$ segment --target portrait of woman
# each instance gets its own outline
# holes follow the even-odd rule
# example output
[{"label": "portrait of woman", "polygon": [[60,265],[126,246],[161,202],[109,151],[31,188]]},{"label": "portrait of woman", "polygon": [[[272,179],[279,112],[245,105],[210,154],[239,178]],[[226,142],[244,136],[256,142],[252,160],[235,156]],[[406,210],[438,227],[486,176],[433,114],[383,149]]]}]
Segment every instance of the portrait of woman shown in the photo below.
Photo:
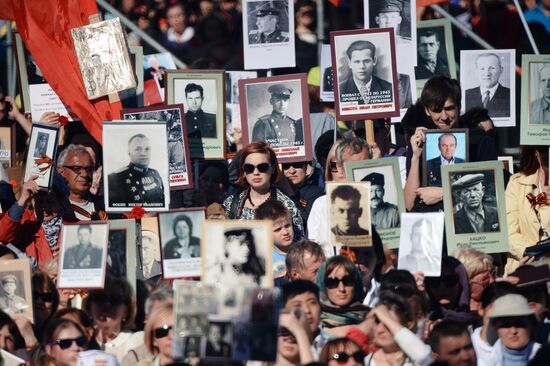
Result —
[{"label": "portrait of woman", "polygon": [[175,237],[167,242],[164,246],[163,251],[164,259],[194,258],[200,256],[200,239],[196,237],[192,236],[193,228],[192,220],[186,215],[181,214],[174,218],[172,226],[173,233]]},{"label": "portrait of woman", "polygon": [[[261,279],[266,273],[265,259],[258,256],[256,250],[255,240],[251,229],[231,229],[224,232],[225,241],[224,246],[224,250],[225,262],[222,266],[222,274],[224,277],[224,281],[230,281],[227,283],[238,283],[242,285],[250,284],[251,285],[260,285]],[[235,278],[235,282],[231,282],[231,278]]]}]

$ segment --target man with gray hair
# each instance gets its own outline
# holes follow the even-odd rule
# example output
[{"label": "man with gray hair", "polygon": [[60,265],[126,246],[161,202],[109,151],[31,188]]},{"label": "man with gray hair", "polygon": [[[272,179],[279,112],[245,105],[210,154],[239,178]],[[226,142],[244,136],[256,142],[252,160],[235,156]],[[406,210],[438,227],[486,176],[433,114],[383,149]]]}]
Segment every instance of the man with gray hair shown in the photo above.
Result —
[{"label": "man with gray hair", "polygon": [[[540,90],[540,98],[534,100],[530,103],[529,116],[529,124],[546,124],[550,123],[550,66],[546,65],[540,69],[538,76],[538,83]],[[533,79],[531,82],[535,82]]]}]

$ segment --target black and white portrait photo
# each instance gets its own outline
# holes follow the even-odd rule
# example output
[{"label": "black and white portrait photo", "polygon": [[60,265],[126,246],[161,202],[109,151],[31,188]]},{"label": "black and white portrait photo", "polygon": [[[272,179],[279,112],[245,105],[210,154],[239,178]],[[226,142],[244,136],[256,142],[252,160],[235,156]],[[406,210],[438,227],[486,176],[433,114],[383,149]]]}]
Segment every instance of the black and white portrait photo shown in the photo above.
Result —
[{"label": "black and white portrait photo", "polygon": [[48,143],[49,138],[49,134],[44,132],[38,132],[37,138],[36,141],[34,148],[34,158],[40,158],[44,155],[47,155]]},{"label": "black and white portrait photo", "polygon": [[257,71],[226,71],[226,93],[225,91],[226,99],[226,129],[227,151],[229,153],[236,153],[236,139],[240,134],[242,130],[240,103],[240,97],[238,81],[242,79],[250,79],[257,78]]},{"label": "black and white portrait photo", "polygon": [[192,188],[192,178],[190,166],[190,158],[187,134],[182,133],[186,130],[186,123],[183,117],[183,105],[171,105],[160,107],[151,107],[123,110],[121,113],[125,120],[152,120],[165,123],[167,131],[168,139],[169,178],[170,189],[185,189]]},{"label": "black and white portrait photo", "polygon": [[106,211],[119,212],[129,211],[135,206],[141,206],[149,211],[158,211],[167,210],[169,205],[169,185],[168,181],[169,171],[167,136],[166,124],[161,121],[154,122],[132,121],[106,121],[103,125],[103,150],[110,153],[110,158],[104,161],[105,200]]},{"label": "black and white portrait photo", "polygon": [[11,316],[16,315],[23,315],[33,323],[33,305],[31,279],[31,265],[29,259],[11,259],[9,260],[0,260],[0,310]]},{"label": "black and white portrait photo", "polygon": [[468,129],[453,129],[446,132],[442,132],[438,129],[436,130],[428,130],[424,133],[426,137],[425,148],[423,152],[425,158],[423,162],[424,168],[423,182],[424,186],[434,186],[441,187],[442,183],[441,171],[441,167],[447,165],[461,164],[468,161]]},{"label": "black and white portrait photo", "polygon": [[326,102],[334,102],[334,84],[332,66],[331,53],[331,49],[329,44],[323,44],[321,49],[320,68],[320,100]]},{"label": "black and white portrait photo", "polygon": [[416,77],[419,80],[428,79],[434,76],[439,75],[450,76],[446,47],[445,30],[444,26],[435,26],[433,27],[417,28],[417,65],[415,69]]},{"label": "black and white portrait photo", "polygon": [[25,175],[24,180],[28,181],[33,174],[38,176],[36,181],[41,190],[48,190],[51,185],[53,174],[54,160],[57,153],[59,128],[48,125],[33,123],[28,146],[29,150],[26,158]]},{"label": "black and white portrait photo", "polygon": [[258,221],[252,220],[244,222],[222,221],[204,221],[201,239],[201,252],[203,269],[201,279],[204,283],[219,284],[229,286],[253,286],[272,287],[273,283],[271,270],[270,270],[272,250],[272,224],[268,221]]},{"label": "black and white portrait photo", "polygon": [[434,213],[402,213],[401,235],[399,249],[398,268],[410,271],[411,273],[418,272],[423,272],[425,276],[440,276],[443,244],[444,216],[444,212],[438,212]]},{"label": "black and white portrait photo", "polygon": [[214,321],[209,322],[207,337],[206,340],[205,357],[210,358],[224,358],[229,359],[231,355],[232,333],[232,322]]},{"label": "black and white portrait photo", "polygon": [[329,216],[330,237],[329,242],[332,245],[361,246],[369,246],[372,244],[371,215],[371,204],[370,199],[371,193],[370,182],[358,182],[354,183],[327,183],[327,197]]},{"label": "black and white portrait photo", "polygon": [[109,229],[108,245],[107,264],[106,270],[108,275],[115,277],[126,277],[126,231],[122,229]]},{"label": "black and white portrait photo", "polygon": [[395,32],[395,40],[397,44],[406,43],[410,43],[412,40],[411,24],[411,5],[409,0],[374,0],[370,1],[365,1],[367,11],[365,13],[368,17],[365,24],[369,24],[369,28],[393,28]]},{"label": "black and white portrait photo", "polygon": [[395,228],[400,226],[400,213],[397,204],[397,189],[401,189],[401,187],[396,187],[394,179],[392,166],[386,166],[373,169],[360,180],[366,181],[371,183],[370,190],[371,192],[370,199],[371,219],[372,227],[379,229]]},{"label": "black and white portrait photo", "polygon": [[141,257],[140,255],[141,262],[138,266],[137,271],[137,280],[145,280],[156,277],[162,274],[160,239],[159,238],[157,224],[157,218],[144,218],[147,220],[142,219],[141,244]]},{"label": "black and white portrait photo", "polygon": [[116,220],[111,220],[109,224],[108,247],[106,263],[106,274],[118,278],[126,278],[128,282],[135,291],[136,287],[136,271],[138,258],[137,249],[136,220],[132,219],[120,219]]},{"label": "black and white portrait photo", "polygon": [[332,62],[336,70],[336,91],[337,103],[336,113],[338,119],[349,120],[367,118],[390,117],[398,115],[399,103],[397,92],[397,75],[394,40],[390,29],[368,29],[366,30],[331,32]]},{"label": "black and white portrait photo", "polygon": [[201,272],[200,247],[200,225],[205,219],[205,213],[203,209],[197,210],[178,210],[159,214],[159,221],[162,251],[163,268],[164,278],[175,278],[200,276]]},{"label": "black and white portrait photo", "polygon": [[463,90],[463,110],[467,111],[474,107],[482,107],[488,110],[490,116],[493,120],[496,127],[509,126],[515,126],[515,50],[504,50],[482,51],[462,50],[460,64],[461,86]]},{"label": "black and white portrait photo", "polygon": [[68,224],[63,224],[61,229],[60,268],[58,283],[58,288],[102,288],[106,270],[106,263],[108,243],[109,226],[107,222],[97,221],[96,222]]},{"label": "black and white portrait photo", "polygon": [[179,102],[183,101],[187,126],[187,135],[191,138],[217,138],[216,115],[217,107],[219,102],[215,91],[217,86],[215,80],[178,80],[176,83],[175,99]]},{"label": "black and white portrait photo", "polygon": [[248,2],[248,11],[247,15],[248,21],[248,29],[249,45],[289,42],[289,37],[288,0],[276,0],[274,1],[253,1]]},{"label": "black and white portrait photo", "polygon": [[453,212],[454,234],[465,234],[495,232],[501,231],[499,220],[497,204],[495,174],[493,170],[482,170],[480,171],[456,172],[449,173],[449,177],[451,185]]},{"label": "black and white portrait photo", "polygon": [[529,95],[529,106],[528,123],[543,125],[550,124],[550,109],[548,108],[550,105],[550,63],[544,62],[531,62],[529,65]]}]

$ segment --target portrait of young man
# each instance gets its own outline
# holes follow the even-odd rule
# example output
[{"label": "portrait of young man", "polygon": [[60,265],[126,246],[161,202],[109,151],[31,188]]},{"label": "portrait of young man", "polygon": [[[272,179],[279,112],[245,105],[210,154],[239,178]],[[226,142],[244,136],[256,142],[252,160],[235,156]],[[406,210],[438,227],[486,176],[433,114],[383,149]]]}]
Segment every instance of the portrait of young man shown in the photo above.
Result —
[{"label": "portrait of young man", "polygon": [[[216,115],[212,113],[203,112],[203,104],[205,97],[205,91],[202,85],[194,83],[190,83],[185,86],[185,95],[187,110],[185,115],[186,119],[188,136],[194,138],[217,138],[216,121]],[[211,96],[214,91],[206,91],[211,93],[207,94]]]},{"label": "portrait of young man", "polygon": [[331,237],[332,243],[344,243],[347,245],[365,245],[370,243],[370,209],[368,199],[370,191],[360,191],[358,186],[363,183],[356,183],[355,185],[347,184],[341,184],[334,186],[334,188],[328,192],[330,218],[329,218]]},{"label": "portrait of young man", "polygon": [[449,73],[448,63],[445,51],[444,27],[435,27],[433,28],[419,28],[417,31],[417,56],[418,64],[415,68],[416,79],[428,79],[433,76],[440,75],[450,76]]},{"label": "portrait of young man", "polygon": [[78,226],[76,231],[78,243],[68,246],[63,256],[63,269],[96,269],[101,267],[102,263],[102,255],[103,251],[101,246],[92,242],[92,225],[83,224]]}]

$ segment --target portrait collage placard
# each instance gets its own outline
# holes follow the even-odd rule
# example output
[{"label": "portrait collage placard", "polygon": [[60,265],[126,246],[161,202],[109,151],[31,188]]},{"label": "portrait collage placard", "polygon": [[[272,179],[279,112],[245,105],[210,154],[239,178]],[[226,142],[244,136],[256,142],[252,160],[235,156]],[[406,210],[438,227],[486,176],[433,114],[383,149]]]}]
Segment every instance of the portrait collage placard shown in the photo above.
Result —
[{"label": "portrait collage placard", "polygon": [[103,289],[106,272],[106,264],[108,248],[109,228],[109,221],[93,221],[91,222],[67,223],[62,224],[60,236],[60,261],[57,287],[61,289],[66,288],[78,288]]},{"label": "portrait collage placard", "polygon": [[408,270],[412,273],[421,272],[428,277],[437,277],[441,275],[441,267],[443,244],[444,224],[445,212],[431,212],[429,213],[403,213],[401,217],[402,221],[401,226],[401,236],[399,246],[398,269]]},{"label": "portrait collage placard", "polygon": [[544,107],[550,103],[550,55],[522,55],[521,104],[521,117],[520,140],[520,145],[550,145],[550,118]]},{"label": "portrait collage placard", "polygon": [[511,127],[516,125],[515,114],[516,107],[515,86],[515,49],[503,50],[461,50],[460,65],[460,82],[462,94],[462,113],[474,107],[481,107],[487,109],[495,127]]},{"label": "portrait collage placard", "polygon": [[327,191],[327,200],[329,224],[327,229],[330,231],[329,238],[329,245],[336,246],[361,247],[372,246],[371,210],[370,206],[371,196],[371,182],[364,182],[332,183],[327,183],[326,187]]},{"label": "portrait collage placard", "polygon": [[22,314],[34,324],[33,301],[33,294],[31,282],[31,262],[27,259],[13,259],[9,260],[0,260],[0,310],[10,316]]},{"label": "portrait collage placard", "polygon": [[106,274],[118,278],[126,278],[133,290],[137,290],[136,283],[137,257],[136,247],[137,249],[137,242],[136,221],[133,219],[119,219],[117,220],[109,220],[108,247],[106,265]]},{"label": "portrait collage placard", "polygon": [[202,282],[206,284],[219,284],[223,286],[256,286],[273,287],[272,254],[273,238],[271,221],[248,220],[244,221],[224,220],[208,220],[203,222],[201,236]]},{"label": "portrait collage placard", "polygon": [[387,245],[392,249],[399,247],[400,228],[401,226],[400,217],[401,213],[406,212],[398,159],[392,156],[380,159],[349,162],[345,164],[346,178],[348,182],[370,182],[370,212],[371,226],[376,229],[382,240],[383,244]]},{"label": "portrait collage placard", "polygon": [[334,77],[336,119],[341,120],[373,119],[377,118],[394,117],[399,115],[399,101],[394,32],[393,27],[383,29],[373,29],[330,32],[333,71]]},{"label": "portrait collage placard", "polygon": [[422,172],[423,170],[422,182],[423,186],[432,186],[441,187],[442,182],[441,177],[441,167],[445,165],[460,164],[469,161],[469,136],[468,129],[453,129],[443,132],[439,129],[427,130],[424,132],[425,136],[425,141],[422,158]]},{"label": "portrait collage placard", "polygon": [[[508,236],[506,218],[505,196],[502,163],[498,161],[486,161],[488,162],[467,163],[443,166],[441,171],[442,175],[444,203],[445,212],[449,213],[445,217],[446,236],[448,252],[453,254],[456,249],[470,247],[486,253],[500,253],[508,251]],[[474,222],[472,218],[477,218]]]},{"label": "portrait collage placard", "polygon": [[110,158],[104,160],[103,168],[105,187],[105,207],[108,212],[127,212],[136,206],[141,206],[148,211],[167,211],[170,203],[168,147],[168,135],[166,122],[162,121],[103,121],[103,150]]},{"label": "portrait collage placard", "polygon": [[138,280],[145,281],[159,276],[163,274],[162,271],[161,250],[158,217],[145,217],[141,219],[141,229],[138,247],[138,263],[136,273]]},{"label": "portrait collage placard", "polygon": [[331,52],[331,48],[330,44],[323,44],[321,47],[320,70],[321,75],[320,86],[320,100],[323,102],[334,102],[334,84],[332,66]]},{"label": "portrait collage placard", "polygon": [[225,75],[226,89],[226,155],[231,156],[235,155],[236,150],[234,134],[240,135],[242,131],[240,101],[240,97],[238,81],[242,79],[252,79],[257,78],[257,71],[226,71]]},{"label": "portrait collage placard", "polygon": [[241,112],[243,141],[245,145],[258,140],[267,142],[274,150],[280,163],[311,160],[312,156],[311,129],[310,125],[309,102],[306,74],[296,74],[294,75],[278,76],[254,79],[239,80],[239,87],[241,98]]},{"label": "portrait collage placard", "polygon": [[0,164],[5,168],[7,168],[15,166],[16,151],[15,140],[15,131],[16,131],[14,122],[0,122]]},{"label": "portrait collage placard", "polygon": [[121,112],[121,117],[126,120],[150,120],[161,121],[165,123],[167,130],[168,139],[167,143],[168,147],[169,173],[169,184],[171,190],[188,189],[193,187],[192,169],[191,165],[189,147],[187,134],[182,131],[187,131],[186,122],[184,118],[183,104],[172,105],[131,109],[123,109]]},{"label": "portrait collage placard", "polygon": [[49,191],[52,183],[54,172],[55,162],[53,159],[57,156],[59,128],[45,124],[33,123],[30,136],[28,154],[26,160],[24,180],[26,182],[33,176],[38,176],[36,182],[41,190]]},{"label": "portrait collage placard", "polygon": [[189,209],[172,210],[158,215],[159,227],[162,250],[162,255],[163,277],[167,279],[171,279],[189,277],[201,277],[201,272],[200,227],[206,216],[206,208],[195,208]]},{"label": "portrait collage placard", "polygon": [[188,138],[190,154],[192,158],[217,159],[224,159],[225,149],[225,91],[224,70],[188,70],[184,71],[166,71],[166,93],[165,102],[168,104],[183,103],[187,130],[185,132]]},{"label": "portrait collage placard", "polygon": [[267,69],[286,67],[295,67],[296,63],[294,28],[294,1],[288,0],[246,0],[242,2],[243,28],[244,66],[245,70]]},{"label": "portrait collage placard", "polygon": [[143,66],[144,92],[144,105],[147,106],[159,104],[163,103],[165,100],[166,70],[176,70],[177,68],[171,54],[169,53],[157,53],[143,56],[142,64]]}]

